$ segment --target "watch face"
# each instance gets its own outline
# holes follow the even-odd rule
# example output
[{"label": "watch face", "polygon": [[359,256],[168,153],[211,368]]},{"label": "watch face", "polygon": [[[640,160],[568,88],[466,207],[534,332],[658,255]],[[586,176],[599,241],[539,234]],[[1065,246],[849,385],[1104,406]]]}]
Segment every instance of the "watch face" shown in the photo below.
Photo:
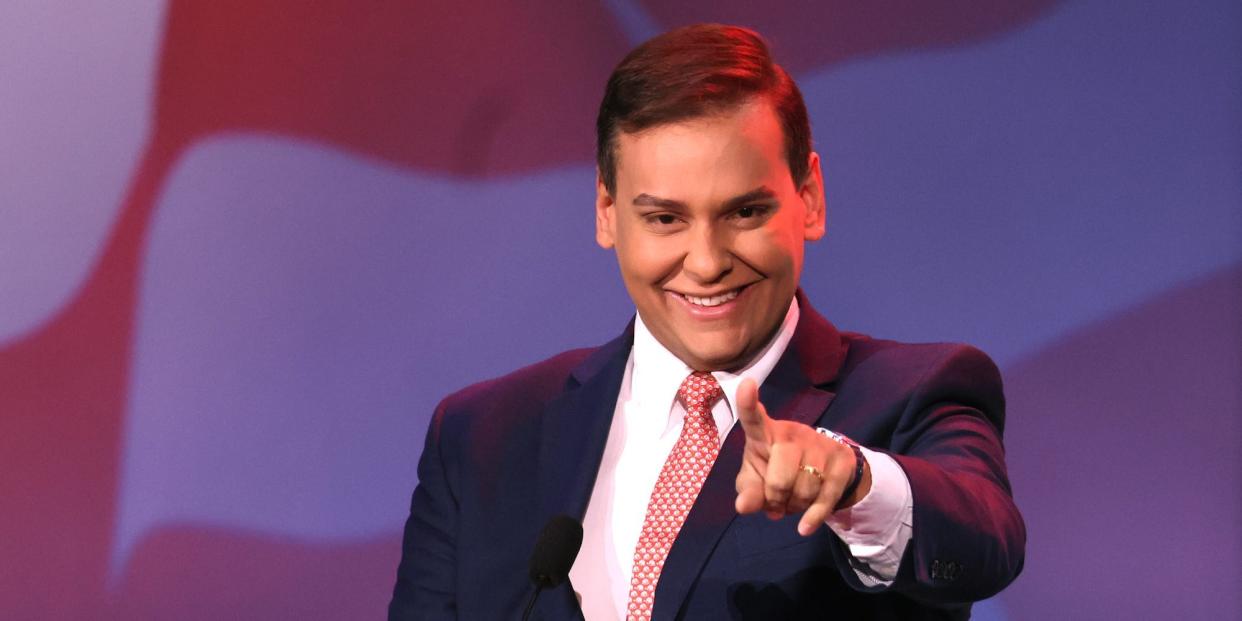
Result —
[{"label": "watch face", "polygon": [[860,446],[856,442],[844,435],[824,428],[817,427],[816,431],[821,434],[826,436],[842,444],[850,446]]}]

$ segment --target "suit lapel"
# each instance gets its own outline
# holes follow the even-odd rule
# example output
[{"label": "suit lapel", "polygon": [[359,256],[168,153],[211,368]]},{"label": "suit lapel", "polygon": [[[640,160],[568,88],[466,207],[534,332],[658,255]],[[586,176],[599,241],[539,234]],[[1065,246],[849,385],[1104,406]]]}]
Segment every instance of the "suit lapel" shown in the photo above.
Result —
[{"label": "suit lapel", "polygon": [[[632,343],[632,323],[620,337],[602,347],[573,370],[572,384],[565,393],[545,407],[540,423],[540,443],[536,470],[539,514],[536,518],[540,524],[555,515],[566,514],[582,522],[603,454]],[[542,595],[536,603],[534,619],[583,619],[572,585],[568,581]]]},{"label": "suit lapel", "polygon": [[[721,537],[737,516],[735,509],[735,478],[741,466],[745,438],[739,425],[734,425],[725,439],[717,459],[671,549],[664,565],[657,588],[652,618],[673,619],[678,614]],[[829,388],[844,358],[845,349],[840,335],[832,325],[814,311],[799,290],[798,299],[801,313],[794,337],[760,389],[760,399],[772,418],[813,425],[827,409],[835,395]]]},{"label": "suit lapel", "polygon": [[582,521],[602,456],[632,343],[632,324],[621,336],[600,348],[574,370],[573,377],[578,386],[570,389],[546,407],[541,420],[540,445],[537,468],[539,503],[542,521],[558,514],[565,514]]}]

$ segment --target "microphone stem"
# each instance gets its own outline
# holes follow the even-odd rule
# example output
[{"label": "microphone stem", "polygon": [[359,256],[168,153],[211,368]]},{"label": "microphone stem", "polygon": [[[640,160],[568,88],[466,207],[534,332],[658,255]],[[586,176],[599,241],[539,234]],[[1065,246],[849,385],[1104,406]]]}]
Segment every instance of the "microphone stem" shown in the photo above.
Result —
[{"label": "microphone stem", "polygon": [[521,618],[524,621],[528,620],[539,595],[542,590],[542,586],[537,586],[532,597],[529,601]]}]

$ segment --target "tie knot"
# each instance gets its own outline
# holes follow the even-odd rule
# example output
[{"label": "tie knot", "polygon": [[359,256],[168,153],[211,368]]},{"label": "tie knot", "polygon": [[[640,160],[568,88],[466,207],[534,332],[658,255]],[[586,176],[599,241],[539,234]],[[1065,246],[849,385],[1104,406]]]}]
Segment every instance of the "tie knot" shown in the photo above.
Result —
[{"label": "tie knot", "polygon": [[714,403],[722,394],[722,390],[716,379],[709,373],[696,371],[690,374],[683,382],[678,391],[678,396],[686,408],[688,412],[699,412],[708,411]]}]

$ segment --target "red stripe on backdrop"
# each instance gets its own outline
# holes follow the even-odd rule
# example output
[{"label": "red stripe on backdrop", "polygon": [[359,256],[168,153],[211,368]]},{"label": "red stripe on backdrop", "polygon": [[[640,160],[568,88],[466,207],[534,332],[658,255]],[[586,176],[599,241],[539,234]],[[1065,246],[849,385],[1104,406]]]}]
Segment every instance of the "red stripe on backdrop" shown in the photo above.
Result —
[{"label": "red stripe on backdrop", "polygon": [[137,265],[155,194],[172,158],[157,148],[150,152],[131,188],[125,207],[88,282],[67,308],[41,329],[0,351],[0,460],[0,498],[5,498],[6,510],[0,512],[0,532],[5,533],[4,563],[0,563],[0,583],[5,584],[7,611],[26,618],[79,618],[97,615],[103,600],[113,526],[137,281]]},{"label": "red stripe on backdrop", "polygon": [[216,621],[220,619],[294,619],[305,620],[382,619],[391,592],[400,551],[400,535],[344,544],[310,544],[209,528],[172,527],[150,534],[135,552],[111,616],[118,619],[175,619],[179,621]]},{"label": "red stripe on backdrop", "polygon": [[[254,536],[173,527],[143,539],[117,593],[106,593],[139,273],[146,231],[165,179],[185,147],[207,136],[230,131],[269,132],[324,142],[403,166],[466,175],[507,173],[591,161],[594,112],[605,76],[629,45],[600,4],[477,0],[360,4],[342,1],[294,3],[228,1],[171,3],[159,69],[154,134],[97,266],[77,296],[42,328],[0,350],[0,453],[0,532],[5,533],[0,570],[8,615],[43,618],[101,618],[109,608],[116,614],[170,613],[169,602],[209,604],[222,589],[235,589],[241,576],[252,575],[256,590],[236,597],[261,598],[269,585],[315,585],[351,600],[323,610],[336,619],[342,610],[374,610],[372,599],[386,596],[370,588],[342,592],[336,568],[349,568],[386,588],[396,555],[396,540],[333,546],[264,541]],[[1024,24],[1052,2],[1030,0],[982,11],[961,2],[892,3],[868,10],[834,1],[775,19],[740,1],[693,10],[653,7],[652,14],[670,24],[697,18],[746,22],[770,37],[795,71],[878,51],[958,43]],[[207,606],[204,615],[215,618],[224,609]]]},{"label": "red stripe on backdrop", "polygon": [[221,2],[176,2],[171,8],[158,93],[159,131],[187,142],[218,131],[268,131],[326,142],[403,165],[460,174],[485,174],[591,161],[594,115],[601,85],[627,45],[601,5],[583,2],[497,2],[490,0],[372,3],[361,5],[351,2],[283,3],[228,0]]}]

